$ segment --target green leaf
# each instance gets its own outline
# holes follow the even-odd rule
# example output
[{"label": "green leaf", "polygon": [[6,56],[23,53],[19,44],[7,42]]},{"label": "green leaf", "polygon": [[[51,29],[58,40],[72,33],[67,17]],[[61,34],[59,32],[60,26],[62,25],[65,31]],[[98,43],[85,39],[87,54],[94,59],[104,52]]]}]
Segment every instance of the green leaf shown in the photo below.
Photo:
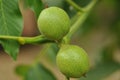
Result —
[{"label": "green leaf", "polygon": [[26,0],[24,1],[25,5],[23,6],[29,7],[33,10],[36,16],[37,19],[40,13],[44,8],[44,4],[43,4],[42,0]]},{"label": "green leaf", "polygon": [[39,64],[34,65],[31,69],[30,69],[25,77],[25,80],[56,80],[56,79],[50,71],[46,69],[43,65]]},{"label": "green leaf", "polygon": [[97,65],[94,69],[90,70],[87,74],[87,76],[88,77],[84,78],[83,77],[78,80],[103,80],[103,79],[111,74],[117,70],[120,69],[120,64],[115,62],[108,62],[110,63],[105,63]]},{"label": "green leaf", "polygon": [[25,76],[31,67],[32,66],[26,65],[20,65],[18,66],[17,66],[15,70],[16,74],[21,76]]},{"label": "green leaf", "polygon": [[[9,35],[16,36],[20,36],[23,28],[22,23],[22,19],[19,15],[18,13],[17,15],[16,9],[20,9],[18,8],[18,4],[17,0],[11,0],[13,1],[9,0],[0,0],[0,35]],[[0,40],[0,45],[1,43],[3,47],[6,53],[7,53],[11,56],[12,56],[13,59],[16,60],[19,50],[19,43],[15,42],[17,41],[9,40]]]}]

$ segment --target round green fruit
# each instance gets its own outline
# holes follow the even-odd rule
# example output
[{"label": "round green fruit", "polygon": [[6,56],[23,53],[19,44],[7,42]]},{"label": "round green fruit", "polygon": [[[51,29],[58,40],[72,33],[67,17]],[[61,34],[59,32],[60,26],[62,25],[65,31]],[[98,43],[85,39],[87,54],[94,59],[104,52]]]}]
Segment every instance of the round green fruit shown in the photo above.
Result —
[{"label": "round green fruit", "polygon": [[44,35],[48,38],[52,40],[59,40],[63,38],[68,32],[70,28],[70,21],[69,17],[65,11],[64,10],[57,7],[49,7],[51,8],[47,8],[42,11],[39,16],[38,21],[38,27],[41,33]]},{"label": "round green fruit", "polygon": [[87,71],[88,73],[89,67],[89,62],[87,53],[81,48],[75,45],[63,45],[57,55],[56,60],[57,65],[60,70],[65,76],[74,78],[78,78],[85,75],[86,73]]}]

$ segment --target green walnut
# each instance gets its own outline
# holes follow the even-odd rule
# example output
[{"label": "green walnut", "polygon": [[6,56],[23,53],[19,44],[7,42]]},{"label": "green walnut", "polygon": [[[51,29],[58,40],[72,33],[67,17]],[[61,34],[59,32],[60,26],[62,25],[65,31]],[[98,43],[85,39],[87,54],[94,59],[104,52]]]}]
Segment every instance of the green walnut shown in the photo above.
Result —
[{"label": "green walnut", "polygon": [[66,12],[62,9],[57,7],[49,7],[51,8],[47,8],[42,11],[39,16],[38,21],[38,27],[41,33],[47,37],[48,38],[52,40],[59,40],[63,38],[69,31],[70,27],[70,21],[69,17]]},{"label": "green walnut", "polygon": [[86,73],[87,71],[88,73],[89,67],[89,62],[87,53],[81,48],[75,45],[63,45],[59,51],[57,55],[56,60],[57,65],[60,70],[65,76],[74,78],[78,78],[85,75]]}]

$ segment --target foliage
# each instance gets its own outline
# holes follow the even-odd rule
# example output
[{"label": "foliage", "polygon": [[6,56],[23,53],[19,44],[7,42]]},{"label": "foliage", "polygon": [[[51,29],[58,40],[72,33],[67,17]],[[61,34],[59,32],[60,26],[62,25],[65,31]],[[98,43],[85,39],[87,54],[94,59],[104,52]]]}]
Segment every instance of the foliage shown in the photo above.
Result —
[{"label": "foliage", "polygon": [[56,80],[56,79],[50,71],[45,68],[42,64],[37,63],[31,66],[29,65],[19,65],[16,69],[16,73],[21,76],[22,76],[24,80],[49,80],[47,79],[52,80]]},{"label": "foliage", "polygon": [[[21,35],[23,27],[22,24],[22,20],[21,16],[17,15],[17,12],[16,12],[18,8],[18,2],[15,0],[12,1],[12,2],[9,0],[1,0],[0,3],[0,34],[2,35],[6,35],[19,36]],[[0,42],[2,45],[6,53],[7,53],[15,59],[16,59],[16,57],[19,51],[19,43],[15,41],[9,40],[0,40]]]},{"label": "foliage", "polygon": [[[51,60],[54,65],[55,63],[56,53],[57,53],[61,44],[61,43],[70,43],[70,41],[74,40],[78,40],[86,36],[91,32],[97,29],[101,29],[105,30],[109,33],[110,37],[112,35],[114,39],[111,40],[111,42],[102,46],[102,50],[100,53],[100,62],[98,62],[94,63],[97,64],[87,73],[87,77],[85,78],[83,77],[77,80],[102,80],[114,72],[120,69],[120,63],[119,63],[114,60],[114,56],[113,56],[116,49],[117,48],[119,48],[120,40],[120,17],[119,13],[120,13],[119,5],[120,1],[118,0],[91,0],[42,0],[0,0],[0,43],[6,53],[10,55],[14,60],[16,60],[19,52],[20,45],[29,44],[36,44],[51,43],[53,44],[48,44],[44,46],[43,50],[40,52],[44,51],[47,56],[47,58]],[[39,15],[44,8],[53,6],[57,6],[63,9],[67,12],[71,19],[71,28],[68,34],[63,38],[62,42],[59,42],[60,44],[56,43],[56,41],[50,40],[42,35],[37,36],[33,37],[22,37],[23,25],[23,19],[18,5],[19,1],[24,3],[24,9],[30,8],[34,13],[37,21]],[[24,80],[56,80],[56,78],[46,67],[39,63],[34,62],[34,65],[22,65],[22,64],[16,67],[16,74],[20,75]],[[114,14],[114,15],[110,16],[112,15],[104,12],[105,8],[107,8],[109,13],[110,12]],[[102,7],[98,4],[102,4]],[[106,17],[104,19],[103,15],[104,16]],[[96,7],[94,7],[95,5],[96,3]],[[93,6],[94,8],[92,11]],[[100,6],[101,8],[98,7]]]}]

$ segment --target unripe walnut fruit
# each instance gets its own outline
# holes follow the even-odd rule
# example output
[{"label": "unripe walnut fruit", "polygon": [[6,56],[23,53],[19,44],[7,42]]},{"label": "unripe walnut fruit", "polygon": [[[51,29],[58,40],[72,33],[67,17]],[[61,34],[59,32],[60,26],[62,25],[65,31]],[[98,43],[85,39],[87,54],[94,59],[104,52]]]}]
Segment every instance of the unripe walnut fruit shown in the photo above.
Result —
[{"label": "unripe walnut fruit", "polygon": [[38,21],[38,27],[41,33],[47,37],[48,38],[52,40],[59,40],[63,38],[68,32],[70,28],[70,21],[69,17],[66,12],[62,9],[57,7],[49,7],[51,8],[47,8],[42,11],[39,16]]},{"label": "unripe walnut fruit", "polygon": [[87,71],[88,73],[89,67],[89,62],[87,53],[81,48],[75,45],[63,45],[57,55],[56,60],[57,65],[60,70],[65,76],[74,78],[78,78],[85,75],[86,73]]}]

